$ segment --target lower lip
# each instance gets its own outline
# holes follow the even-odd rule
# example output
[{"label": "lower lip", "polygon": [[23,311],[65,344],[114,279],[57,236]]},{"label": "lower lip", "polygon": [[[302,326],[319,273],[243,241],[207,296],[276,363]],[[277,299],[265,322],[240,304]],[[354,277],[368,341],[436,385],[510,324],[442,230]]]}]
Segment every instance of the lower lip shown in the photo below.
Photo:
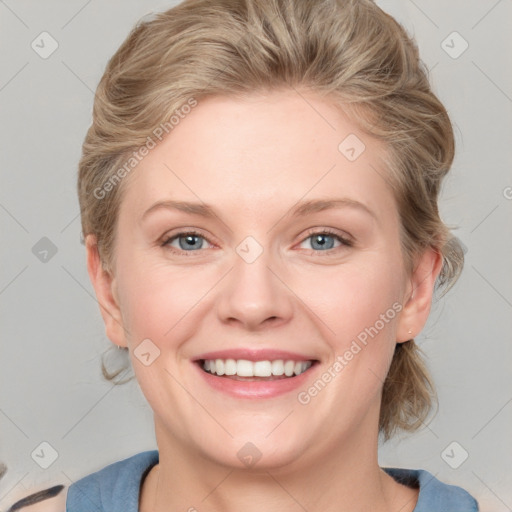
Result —
[{"label": "lower lip", "polygon": [[194,363],[198,371],[207,384],[213,388],[226,394],[236,398],[253,399],[258,399],[271,398],[288,393],[304,385],[306,380],[310,375],[316,364],[315,362],[308,370],[297,376],[273,380],[251,381],[242,381],[214,375],[205,371],[201,368],[200,363]]}]

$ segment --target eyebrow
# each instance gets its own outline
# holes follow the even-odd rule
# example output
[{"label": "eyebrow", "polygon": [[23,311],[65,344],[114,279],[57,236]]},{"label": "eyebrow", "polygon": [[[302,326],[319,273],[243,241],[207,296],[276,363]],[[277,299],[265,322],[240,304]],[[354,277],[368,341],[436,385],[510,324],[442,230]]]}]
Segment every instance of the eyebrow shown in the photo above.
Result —
[{"label": "eyebrow", "polygon": [[[323,199],[303,201],[298,203],[290,212],[293,217],[302,217],[312,213],[338,208],[351,208],[359,210],[368,214],[376,220],[378,219],[376,213],[363,203],[349,198],[335,198],[331,199]],[[211,218],[218,217],[213,207],[205,203],[201,203],[171,200],[166,200],[162,201],[158,201],[142,214],[142,221],[152,212],[163,209],[177,210],[186,213],[201,216],[207,218]]]}]

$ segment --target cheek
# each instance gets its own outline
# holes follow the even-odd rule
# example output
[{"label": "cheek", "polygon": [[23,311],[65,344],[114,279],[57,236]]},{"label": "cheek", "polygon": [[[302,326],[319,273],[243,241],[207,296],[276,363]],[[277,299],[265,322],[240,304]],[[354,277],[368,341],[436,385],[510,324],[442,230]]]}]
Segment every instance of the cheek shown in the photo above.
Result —
[{"label": "cheek", "polygon": [[[346,408],[351,407],[365,409],[369,403],[379,399],[381,388],[387,374],[393,355],[396,344],[396,325],[402,307],[400,301],[401,280],[400,267],[393,263],[393,257],[387,263],[382,257],[369,259],[357,265],[340,266],[333,272],[317,275],[301,293],[307,298],[306,302],[322,321],[315,323],[324,329],[324,339],[328,341],[329,360],[326,378],[332,380],[338,392],[332,394],[333,403],[332,408]],[[346,396],[347,400],[339,400],[340,395]]]},{"label": "cheek", "polygon": [[181,269],[172,269],[164,264],[155,265],[151,262],[133,259],[124,266],[121,287],[124,299],[123,306],[123,317],[128,335],[131,360],[136,377],[142,391],[153,410],[159,410],[162,403],[168,404],[171,409],[176,407],[184,391],[177,382],[183,382],[182,369],[176,362],[182,355],[180,346],[193,337],[193,330],[197,324],[193,320],[201,303],[200,299],[205,293],[205,279],[201,280],[201,272]]},{"label": "cheek", "polygon": [[191,322],[202,309],[208,301],[208,292],[213,288],[218,278],[214,268],[208,269],[197,266],[181,267],[172,268],[164,262],[154,263],[142,260],[138,262],[134,260],[126,265],[122,288],[122,293],[125,299],[123,304],[124,312],[123,316],[133,345],[145,338],[150,338],[160,347],[171,344],[173,339],[184,338],[190,335],[189,331]]},{"label": "cheek", "polygon": [[317,318],[316,324],[324,323],[326,338],[334,340],[341,350],[345,343],[376,324],[380,334],[393,335],[395,327],[401,291],[400,270],[397,266],[389,265],[382,261],[371,261],[375,258],[368,258],[368,261],[334,267],[320,271],[302,272],[300,276],[295,278],[294,289],[305,304]]}]

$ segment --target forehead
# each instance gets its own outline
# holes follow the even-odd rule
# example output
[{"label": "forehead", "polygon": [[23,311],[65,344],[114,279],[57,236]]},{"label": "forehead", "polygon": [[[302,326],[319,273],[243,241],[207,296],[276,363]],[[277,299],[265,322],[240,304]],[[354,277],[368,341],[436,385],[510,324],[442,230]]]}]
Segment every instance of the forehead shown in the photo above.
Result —
[{"label": "forehead", "polygon": [[210,203],[259,216],[264,203],[270,210],[275,206],[289,207],[301,199],[341,196],[364,202],[371,202],[378,215],[392,197],[384,176],[382,157],[385,153],[383,145],[360,130],[333,102],[310,93],[288,90],[264,94],[253,94],[243,98],[223,97],[211,97],[200,101],[136,167],[127,182],[121,207],[131,215],[140,215],[155,202],[164,199],[176,199]]}]

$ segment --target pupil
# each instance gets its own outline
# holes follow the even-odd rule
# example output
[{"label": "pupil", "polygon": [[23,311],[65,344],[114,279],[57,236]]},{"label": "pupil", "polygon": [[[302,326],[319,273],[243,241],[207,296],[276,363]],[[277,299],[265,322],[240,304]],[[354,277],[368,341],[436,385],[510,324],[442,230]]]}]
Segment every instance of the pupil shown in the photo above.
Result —
[{"label": "pupil", "polygon": [[331,238],[331,236],[329,235],[316,235],[314,241],[320,248],[332,248],[332,243],[328,244],[325,239],[327,238]]},{"label": "pupil", "polygon": [[184,237],[185,239],[185,244],[183,245],[180,240],[180,245],[182,249],[198,247],[199,243],[197,242],[198,236],[196,235],[188,235]]}]

